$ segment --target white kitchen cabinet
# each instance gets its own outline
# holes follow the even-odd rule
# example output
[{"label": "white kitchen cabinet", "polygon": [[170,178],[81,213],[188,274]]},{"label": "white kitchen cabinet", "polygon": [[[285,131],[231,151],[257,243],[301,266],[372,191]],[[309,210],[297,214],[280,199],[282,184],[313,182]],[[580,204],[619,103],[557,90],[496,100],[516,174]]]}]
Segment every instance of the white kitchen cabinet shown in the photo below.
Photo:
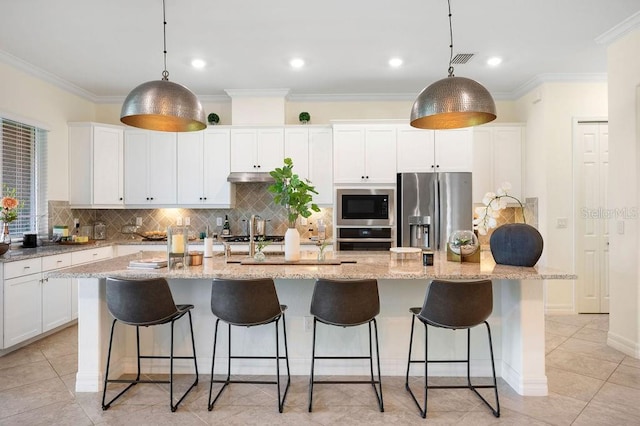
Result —
[{"label": "white kitchen cabinet", "polygon": [[285,150],[284,157],[292,158],[294,166],[294,173],[298,174],[301,178],[308,179],[319,194],[313,196],[313,202],[319,205],[332,206],[333,202],[333,165],[332,132],[331,127],[300,126],[285,128]]},{"label": "white kitchen cabinet", "polygon": [[[99,248],[95,248],[74,252],[71,253],[71,265],[74,266],[86,263],[94,262],[108,259],[113,257],[113,247],[101,247]],[[71,279],[71,297],[72,319],[76,319],[78,316],[78,279]]]},{"label": "white kitchen cabinet", "polygon": [[435,143],[433,130],[419,129],[406,124],[398,126],[397,133],[397,173],[406,173],[433,172],[435,161]]},{"label": "white kitchen cabinet", "polygon": [[524,139],[524,126],[520,124],[507,124],[503,125],[487,125],[474,128],[473,135],[474,154],[473,163],[473,203],[481,203],[485,192],[494,191],[504,182],[509,182],[512,187],[509,194],[523,201],[523,160],[522,156]]},{"label": "white kitchen cabinet", "polygon": [[72,208],[124,208],[123,135],[123,127],[87,122],[85,123],[68,123],[69,181],[69,203]]},{"label": "white kitchen cabinet", "polygon": [[434,170],[440,172],[472,172],[473,166],[473,135],[471,127],[462,129],[448,130],[438,130],[434,131]]},{"label": "white kitchen cabinet", "polygon": [[160,205],[175,205],[177,201],[176,137],[176,133],[170,132],[159,132],[143,130],[126,130],[124,134],[124,168],[125,186],[124,197],[126,206],[153,207]]},{"label": "white kitchen cabinet", "polygon": [[370,184],[389,183],[395,183],[396,179],[396,126],[390,125],[334,125],[334,183],[338,184],[345,183],[366,183]]},{"label": "white kitchen cabinet", "polygon": [[439,130],[429,130],[412,128],[409,124],[398,126],[397,155],[397,169],[398,173],[411,172],[472,172],[474,151],[473,136],[471,129]]},{"label": "white kitchen cabinet", "polygon": [[5,263],[3,267],[4,318],[4,349],[38,335],[42,332],[42,302],[41,289],[42,279],[40,258],[34,258],[20,261]]},{"label": "white kitchen cabinet", "polygon": [[231,208],[235,203],[235,186],[227,181],[230,170],[230,128],[219,128],[215,127],[198,132],[178,133],[177,138],[177,202],[182,207]]},{"label": "white kitchen cabinet", "polygon": [[[42,283],[42,332],[45,332],[72,321],[72,278],[43,278]],[[71,253],[42,257],[42,269],[43,273],[71,266]]]},{"label": "white kitchen cabinet", "polygon": [[263,172],[267,173],[276,168],[282,166],[284,155],[284,130],[281,126],[271,128],[231,128],[231,135],[230,164],[231,172]]}]

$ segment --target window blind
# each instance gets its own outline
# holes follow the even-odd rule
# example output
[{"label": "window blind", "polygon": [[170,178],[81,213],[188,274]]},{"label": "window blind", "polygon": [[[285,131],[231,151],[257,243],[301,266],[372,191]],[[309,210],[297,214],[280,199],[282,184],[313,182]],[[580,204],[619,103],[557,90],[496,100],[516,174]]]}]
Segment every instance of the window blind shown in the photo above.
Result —
[{"label": "window blind", "polygon": [[21,237],[24,232],[39,232],[44,223],[45,234],[48,226],[46,218],[47,211],[46,202],[46,151],[47,131],[14,121],[0,118],[1,128],[0,136],[1,152],[1,180],[3,192],[2,196],[6,195],[5,188],[16,188],[16,197],[20,202],[17,219],[9,225],[11,237]]}]

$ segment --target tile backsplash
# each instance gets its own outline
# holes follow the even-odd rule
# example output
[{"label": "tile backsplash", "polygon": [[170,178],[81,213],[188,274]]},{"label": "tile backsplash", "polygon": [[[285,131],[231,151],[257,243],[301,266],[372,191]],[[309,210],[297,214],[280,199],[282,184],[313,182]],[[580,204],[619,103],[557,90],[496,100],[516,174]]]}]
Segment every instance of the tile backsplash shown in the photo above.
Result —
[{"label": "tile backsplash", "polygon": [[[196,234],[205,231],[208,224],[212,232],[220,233],[221,227],[216,226],[216,218],[228,215],[232,235],[244,235],[247,229],[246,224],[253,213],[267,220],[266,234],[271,235],[284,235],[287,229],[286,210],[273,202],[273,195],[267,191],[269,183],[244,183],[236,185],[236,205],[234,209],[196,209],[174,208],[138,209],[71,209],[67,201],[49,201],[49,235],[51,235],[53,225],[67,225],[72,230],[73,218],[78,218],[81,226],[90,225],[97,221],[105,222],[107,232],[107,239],[121,239],[130,237],[120,232],[124,225],[134,225],[137,217],[143,218],[140,231],[164,230],[170,225],[175,225],[178,217],[190,217],[190,226]],[[333,209],[323,207],[319,213],[313,212],[306,226],[301,225],[299,220],[297,226],[302,238],[307,238],[317,231],[316,225],[317,219],[323,219],[326,225],[327,236],[331,237]]]}]

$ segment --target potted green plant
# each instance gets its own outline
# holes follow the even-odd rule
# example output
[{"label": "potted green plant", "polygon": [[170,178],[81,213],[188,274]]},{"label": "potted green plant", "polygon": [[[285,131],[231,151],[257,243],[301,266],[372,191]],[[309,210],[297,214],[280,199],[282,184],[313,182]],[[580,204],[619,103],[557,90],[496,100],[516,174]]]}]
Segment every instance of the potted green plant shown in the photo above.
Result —
[{"label": "potted green plant", "polygon": [[301,112],[299,115],[299,121],[304,124],[307,124],[310,120],[310,114],[307,112]]},{"label": "potted green plant", "polygon": [[219,116],[215,113],[210,113],[207,118],[209,123],[210,124],[215,125],[213,124],[218,124],[220,119]]},{"label": "potted green plant", "polygon": [[296,228],[296,223],[299,216],[307,218],[312,215],[312,211],[319,212],[320,210],[316,204],[312,202],[313,198],[312,194],[318,194],[311,182],[305,179],[301,179],[297,174],[293,173],[293,161],[289,158],[285,158],[283,167],[271,171],[270,175],[274,178],[275,182],[268,187],[268,191],[274,194],[274,202],[285,207],[287,212],[287,217],[288,229],[285,235],[285,260],[299,260],[300,256],[300,235]]}]

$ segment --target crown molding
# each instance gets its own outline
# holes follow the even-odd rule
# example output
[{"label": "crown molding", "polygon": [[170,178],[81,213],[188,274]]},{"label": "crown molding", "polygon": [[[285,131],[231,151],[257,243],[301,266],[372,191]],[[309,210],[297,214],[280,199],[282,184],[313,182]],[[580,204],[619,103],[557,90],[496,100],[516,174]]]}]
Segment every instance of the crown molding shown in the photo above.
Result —
[{"label": "crown molding", "polygon": [[640,12],[637,12],[633,15],[632,15],[606,32],[595,38],[595,42],[599,44],[608,45],[612,43],[620,38],[636,29],[640,29]]},{"label": "crown molding", "polygon": [[289,93],[290,89],[286,88],[281,88],[279,89],[223,89],[230,97],[275,97],[285,98]]},{"label": "crown molding", "polygon": [[97,98],[94,94],[71,83],[55,75],[19,58],[4,51],[0,50],[0,61],[32,76],[47,82],[59,88],[69,92],[89,101],[96,103],[97,102]]},{"label": "crown molding", "polygon": [[574,74],[568,73],[554,74],[548,73],[538,75],[529,80],[512,92],[511,100],[519,99],[527,93],[544,83],[553,82],[566,82],[570,83],[587,82],[607,82],[607,73],[582,73]]}]

